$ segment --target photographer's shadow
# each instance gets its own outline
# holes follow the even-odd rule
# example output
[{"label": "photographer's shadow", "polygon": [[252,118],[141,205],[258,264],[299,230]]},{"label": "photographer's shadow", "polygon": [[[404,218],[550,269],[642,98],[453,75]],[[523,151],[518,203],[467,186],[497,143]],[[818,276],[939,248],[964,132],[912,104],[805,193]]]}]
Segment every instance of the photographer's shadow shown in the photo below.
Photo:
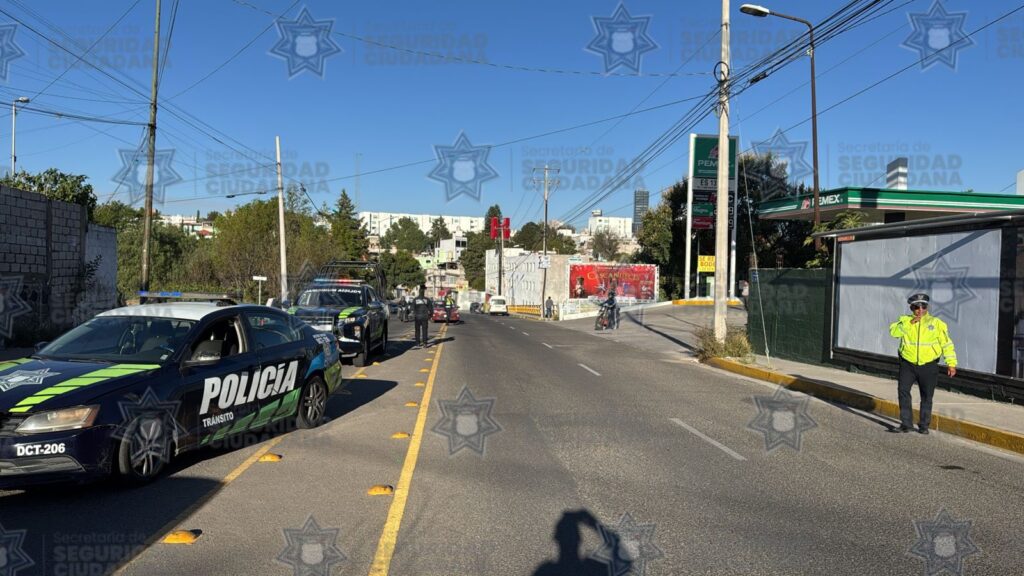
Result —
[{"label": "photographer's shadow", "polygon": [[558,547],[558,558],[542,563],[535,571],[532,576],[607,576],[609,572],[609,564],[590,555],[580,557],[580,549],[582,541],[581,526],[586,526],[597,532],[603,542],[602,552],[608,552],[608,556],[616,563],[616,574],[626,574],[631,570],[632,564],[620,550],[621,541],[618,535],[606,526],[600,524],[590,512],[585,510],[566,511],[556,524],[554,538]]}]

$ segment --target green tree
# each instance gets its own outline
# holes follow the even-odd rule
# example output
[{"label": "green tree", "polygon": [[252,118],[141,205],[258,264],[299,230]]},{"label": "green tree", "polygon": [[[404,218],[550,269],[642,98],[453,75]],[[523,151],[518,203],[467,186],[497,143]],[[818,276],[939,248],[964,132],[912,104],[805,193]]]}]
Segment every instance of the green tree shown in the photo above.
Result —
[{"label": "green tree", "polygon": [[119,201],[112,201],[96,206],[93,213],[93,222],[100,225],[114,228],[120,230],[128,225],[141,222],[143,217],[144,209],[140,208],[134,208]]},{"label": "green tree", "polygon": [[637,238],[640,248],[636,258],[638,262],[652,263],[664,268],[668,266],[672,257],[673,227],[673,219],[670,206],[662,202],[656,207],[646,212],[643,216],[643,222]]},{"label": "green tree", "polygon": [[207,213],[205,220],[210,221],[208,222],[213,222],[220,216],[220,212],[218,211],[211,211]]},{"label": "green tree", "polygon": [[[529,222],[522,226],[512,238],[511,243],[524,249],[534,251],[542,251],[544,244],[543,229],[539,223]],[[575,242],[571,238],[558,234],[557,229],[549,225],[547,229],[547,251],[559,254],[572,254],[576,252]]]},{"label": "green tree", "polygon": [[256,286],[251,279],[253,275],[267,275],[269,286],[278,286],[280,282],[279,249],[278,238],[278,208],[276,200],[255,200],[224,213],[217,221],[218,231],[210,259],[216,269],[218,280],[224,289],[241,294],[243,299],[252,297]]},{"label": "green tree", "polygon": [[312,214],[312,204],[300,186],[294,183],[290,183],[285,191],[285,211],[291,213],[308,215]]},{"label": "green tree", "polygon": [[592,251],[600,260],[607,261],[611,261],[615,259],[618,253],[621,242],[617,235],[610,231],[605,229],[601,229],[592,235]]},{"label": "green tree", "polygon": [[452,234],[444,221],[440,216],[432,221],[430,231],[427,235],[427,239],[431,247],[437,246],[440,241],[452,238]]},{"label": "green tree", "polygon": [[[816,233],[858,228],[866,225],[865,220],[868,215],[864,212],[853,210],[848,210],[838,213],[831,221],[823,222],[812,230]],[[806,268],[831,268],[833,264],[834,240],[826,239],[827,244],[823,243],[822,250],[818,251],[806,263]],[[813,236],[808,235],[804,241],[804,246],[813,246],[814,242]]]},{"label": "green tree", "polygon": [[55,168],[51,168],[36,174],[31,174],[25,171],[16,172],[13,176],[9,174],[0,179],[0,184],[10,187],[41,194],[48,198],[81,205],[85,207],[91,220],[97,201],[92,185],[85,183],[88,177],[84,175],[67,174]]},{"label": "green tree", "polygon": [[[170,289],[180,289],[175,283],[182,264],[196,247],[198,239],[190,236],[179,228],[154,221],[151,231],[150,252],[150,279],[149,286],[151,290]],[[118,273],[117,284],[118,290],[126,300],[135,297],[141,285],[141,264],[142,226],[141,222],[131,222],[118,229]]]},{"label": "green tree", "polygon": [[367,255],[369,245],[367,232],[358,217],[353,203],[343,188],[335,207],[330,217],[331,243],[335,253],[335,258],[360,259]]},{"label": "green tree", "polygon": [[396,247],[399,250],[404,250],[413,253],[418,253],[422,252],[430,246],[427,235],[421,230],[415,221],[407,217],[403,217],[394,223],[381,238],[381,247],[386,248]]},{"label": "green tree", "polygon": [[395,253],[383,253],[380,258],[380,264],[386,275],[388,283],[387,289],[390,294],[399,284],[412,289],[425,283],[425,274],[420,264],[410,251],[399,250]]}]

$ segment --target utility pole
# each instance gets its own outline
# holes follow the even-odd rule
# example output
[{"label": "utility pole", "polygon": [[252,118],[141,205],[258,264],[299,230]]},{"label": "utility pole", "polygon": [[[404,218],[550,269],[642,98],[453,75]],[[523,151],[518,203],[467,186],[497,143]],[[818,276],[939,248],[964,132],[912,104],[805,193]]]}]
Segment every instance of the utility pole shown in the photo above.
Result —
[{"label": "utility pole", "polygon": [[729,220],[728,216],[730,159],[729,122],[730,45],[729,0],[722,0],[721,57],[718,74],[719,88],[719,122],[715,240],[714,309],[714,335],[717,341],[724,341],[726,336],[727,295],[729,240]]},{"label": "utility pole", "polygon": [[[158,95],[158,75],[161,11],[161,0],[156,0],[155,11],[154,40],[152,63],[152,81],[149,122],[148,127],[148,144],[143,226],[142,263],[141,270],[141,291],[149,291],[150,269],[150,249],[152,226],[154,166],[155,158],[157,107]],[[140,302],[145,304],[145,299],[141,298]]]},{"label": "utility pole", "polygon": [[[553,168],[549,168],[546,163],[543,169],[543,189],[544,211],[544,220],[542,224],[542,262],[547,262],[547,240],[548,218],[548,202],[550,195],[550,190],[549,185],[551,182],[548,177],[549,172],[559,173],[561,169]],[[545,265],[542,269],[542,291],[540,297],[540,302],[542,307],[547,296],[546,291],[546,286],[548,267]],[[558,181],[552,182],[557,185]],[[534,172],[538,171],[535,167]]]},{"label": "utility pole", "polygon": [[280,139],[277,135],[275,138],[276,148],[276,163],[278,184],[279,218],[279,238],[280,260],[280,278],[281,300],[283,302],[288,299],[288,290],[286,248],[285,223],[284,196],[281,157]]}]

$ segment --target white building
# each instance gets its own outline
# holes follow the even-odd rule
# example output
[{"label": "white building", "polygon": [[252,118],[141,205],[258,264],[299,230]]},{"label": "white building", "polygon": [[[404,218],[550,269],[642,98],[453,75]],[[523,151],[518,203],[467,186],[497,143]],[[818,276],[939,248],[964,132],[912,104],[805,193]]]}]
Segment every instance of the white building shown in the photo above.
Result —
[{"label": "white building", "polygon": [[207,237],[215,235],[216,231],[211,221],[201,219],[196,216],[174,215],[160,215],[158,221],[163,224],[178,228],[190,235],[202,237]]},{"label": "white building", "polygon": [[439,262],[458,262],[467,245],[467,237],[458,235],[446,240],[441,240],[434,251],[434,255]]},{"label": "white building", "polygon": [[398,221],[403,218],[408,218],[414,221],[424,233],[429,233],[434,220],[441,218],[451,233],[457,236],[464,236],[471,232],[479,232],[484,230],[485,217],[439,215],[381,212],[359,212],[358,217],[367,230],[369,234],[382,236]]},{"label": "white building", "polygon": [[633,218],[627,217],[620,217],[604,216],[600,210],[594,210],[588,221],[587,234],[591,236],[602,229],[610,232],[623,239],[633,238]]}]

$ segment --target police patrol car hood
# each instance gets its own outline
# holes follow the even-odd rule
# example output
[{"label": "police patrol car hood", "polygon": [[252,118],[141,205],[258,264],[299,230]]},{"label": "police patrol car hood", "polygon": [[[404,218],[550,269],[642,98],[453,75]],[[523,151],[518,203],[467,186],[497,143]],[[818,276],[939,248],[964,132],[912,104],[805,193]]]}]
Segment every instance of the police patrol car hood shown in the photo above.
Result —
[{"label": "police patrol car hood", "polygon": [[153,364],[124,364],[23,358],[18,360],[0,361],[0,413],[21,414],[84,404],[104,394],[136,382],[161,366]]}]

